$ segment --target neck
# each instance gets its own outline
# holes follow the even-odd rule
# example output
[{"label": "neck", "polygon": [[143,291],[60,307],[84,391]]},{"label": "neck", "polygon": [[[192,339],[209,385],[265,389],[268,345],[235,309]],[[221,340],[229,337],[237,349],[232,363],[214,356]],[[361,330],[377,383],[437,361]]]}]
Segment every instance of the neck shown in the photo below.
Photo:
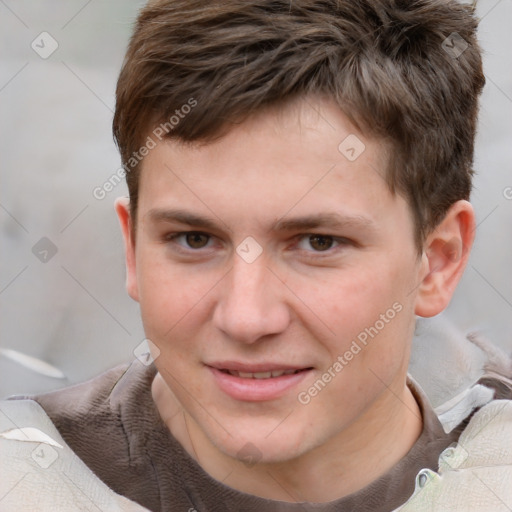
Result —
[{"label": "neck", "polygon": [[418,438],[423,428],[420,409],[409,388],[404,384],[387,388],[363,414],[348,427],[331,438],[319,447],[295,459],[280,463],[260,464],[250,467],[226,455],[214,446],[191,417],[184,411],[179,409],[176,401],[169,400],[169,389],[158,374],[153,384],[153,398],[163,419],[172,433],[187,451],[210,476],[239,491],[269,499],[291,502],[326,502],[335,500],[362,489],[390,469],[407,454]]}]

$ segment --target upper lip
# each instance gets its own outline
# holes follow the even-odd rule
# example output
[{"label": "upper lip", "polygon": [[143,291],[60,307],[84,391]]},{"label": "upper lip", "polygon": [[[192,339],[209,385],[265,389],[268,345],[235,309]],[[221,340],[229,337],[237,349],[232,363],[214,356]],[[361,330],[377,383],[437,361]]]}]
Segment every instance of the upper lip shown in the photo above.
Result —
[{"label": "upper lip", "polygon": [[311,366],[299,366],[272,362],[264,363],[248,363],[233,361],[223,361],[210,363],[206,365],[219,370],[226,370],[253,373],[283,370],[285,371],[290,370],[299,370],[311,368]]}]

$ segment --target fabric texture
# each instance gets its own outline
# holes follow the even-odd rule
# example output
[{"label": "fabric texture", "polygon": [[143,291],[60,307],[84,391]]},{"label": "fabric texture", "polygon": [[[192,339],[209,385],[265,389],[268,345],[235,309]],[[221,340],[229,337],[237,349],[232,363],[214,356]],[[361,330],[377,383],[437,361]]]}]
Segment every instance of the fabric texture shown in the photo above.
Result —
[{"label": "fabric texture", "polygon": [[462,433],[456,446],[447,448],[439,457],[439,471],[423,470],[416,476],[416,487],[413,496],[395,512],[446,512],[453,511],[476,512],[509,512],[512,499],[512,400],[494,400],[475,413],[466,429]]},{"label": "fabric texture", "polygon": [[0,512],[68,512],[76,510],[119,512],[147,512],[147,510],[134,502],[115,493],[99,479],[93,473],[66,444],[45,412],[34,400],[5,400],[0,402]]}]

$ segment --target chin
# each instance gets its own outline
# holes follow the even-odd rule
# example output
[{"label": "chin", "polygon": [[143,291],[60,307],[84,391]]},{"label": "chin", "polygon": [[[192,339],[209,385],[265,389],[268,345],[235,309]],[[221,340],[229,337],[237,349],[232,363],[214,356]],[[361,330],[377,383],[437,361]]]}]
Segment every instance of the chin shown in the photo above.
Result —
[{"label": "chin", "polygon": [[279,422],[274,421],[265,421],[259,422],[252,417],[246,422],[233,422],[229,432],[243,432],[243,435],[227,435],[225,431],[217,432],[218,438],[212,431],[207,435],[212,443],[223,453],[246,464],[251,465],[258,463],[272,464],[285,462],[299,457],[314,447],[314,441],[311,436],[311,432],[300,432],[294,429],[286,429],[281,426],[276,429]]}]

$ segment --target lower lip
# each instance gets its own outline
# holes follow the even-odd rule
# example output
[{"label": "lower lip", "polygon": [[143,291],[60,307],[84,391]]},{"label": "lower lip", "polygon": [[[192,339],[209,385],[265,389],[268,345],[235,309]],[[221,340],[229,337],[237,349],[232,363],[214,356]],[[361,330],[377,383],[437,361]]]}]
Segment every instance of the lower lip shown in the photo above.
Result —
[{"label": "lower lip", "polygon": [[212,367],[208,367],[216,382],[222,391],[236,400],[251,401],[266,401],[275,399],[280,397],[303,380],[311,371],[310,369],[304,370],[297,373],[264,379],[243,378],[235,376]]}]

